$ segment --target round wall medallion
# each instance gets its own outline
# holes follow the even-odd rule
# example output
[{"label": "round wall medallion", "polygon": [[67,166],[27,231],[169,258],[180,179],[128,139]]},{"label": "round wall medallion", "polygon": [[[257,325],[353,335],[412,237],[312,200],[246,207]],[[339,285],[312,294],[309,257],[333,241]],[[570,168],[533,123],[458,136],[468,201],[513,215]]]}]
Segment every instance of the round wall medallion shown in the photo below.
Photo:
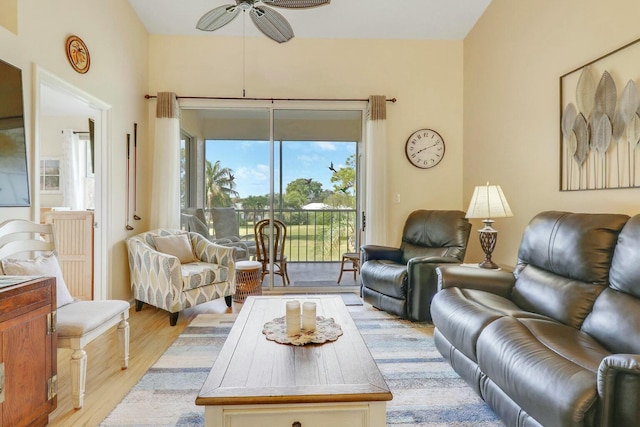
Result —
[{"label": "round wall medallion", "polygon": [[74,70],[82,74],[86,73],[90,67],[90,57],[88,49],[84,42],[78,37],[74,35],[68,37],[66,43],[66,54],[69,61]]}]

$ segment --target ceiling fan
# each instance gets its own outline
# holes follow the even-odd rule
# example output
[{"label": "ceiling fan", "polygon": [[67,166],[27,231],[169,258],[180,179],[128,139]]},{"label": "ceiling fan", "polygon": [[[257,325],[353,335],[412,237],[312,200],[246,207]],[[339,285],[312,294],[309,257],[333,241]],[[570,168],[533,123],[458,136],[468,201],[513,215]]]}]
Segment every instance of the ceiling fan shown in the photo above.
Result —
[{"label": "ceiling fan", "polygon": [[196,26],[197,29],[205,31],[213,31],[218,29],[229,23],[238,15],[240,11],[248,11],[252,20],[258,29],[265,35],[278,43],[282,43],[287,41],[294,37],[293,31],[287,20],[280,14],[272,9],[265,6],[256,6],[256,2],[271,6],[292,9],[296,9],[309,8],[329,4],[331,0],[235,0],[235,4],[225,5],[212,9],[201,17]]}]

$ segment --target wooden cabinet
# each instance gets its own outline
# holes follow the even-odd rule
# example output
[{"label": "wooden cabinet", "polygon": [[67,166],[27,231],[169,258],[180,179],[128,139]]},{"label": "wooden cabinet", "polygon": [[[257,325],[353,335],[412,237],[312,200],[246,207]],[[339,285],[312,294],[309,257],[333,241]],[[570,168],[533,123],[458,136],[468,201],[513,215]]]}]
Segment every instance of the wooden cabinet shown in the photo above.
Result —
[{"label": "wooden cabinet", "polygon": [[0,427],[43,426],[47,424],[49,413],[55,409],[57,404],[56,390],[57,382],[55,315],[56,303],[55,278],[41,278],[12,285],[9,279],[0,275]]},{"label": "wooden cabinet", "polygon": [[90,211],[49,211],[44,213],[44,223],[53,224],[57,255],[67,287],[73,297],[83,300],[93,300],[93,272],[94,214]]}]

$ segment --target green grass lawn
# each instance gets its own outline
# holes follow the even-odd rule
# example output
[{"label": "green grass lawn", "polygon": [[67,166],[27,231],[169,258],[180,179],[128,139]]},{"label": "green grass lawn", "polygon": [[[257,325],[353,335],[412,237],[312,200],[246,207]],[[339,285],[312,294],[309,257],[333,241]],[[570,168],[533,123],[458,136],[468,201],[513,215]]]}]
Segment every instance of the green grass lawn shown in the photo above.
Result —
[{"label": "green grass lawn", "polygon": [[[338,237],[338,227],[334,225],[332,234],[332,227],[327,225],[321,226],[312,225],[288,225],[285,246],[285,252],[290,262],[318,262],[327,261],[340,262],[343,252],[351,252],[354,248],[348,248],[348,240],[346,232],[343,226],[341,229],[342,235]],[[240,234],[253,234],[253,223],[240,225]]]}]

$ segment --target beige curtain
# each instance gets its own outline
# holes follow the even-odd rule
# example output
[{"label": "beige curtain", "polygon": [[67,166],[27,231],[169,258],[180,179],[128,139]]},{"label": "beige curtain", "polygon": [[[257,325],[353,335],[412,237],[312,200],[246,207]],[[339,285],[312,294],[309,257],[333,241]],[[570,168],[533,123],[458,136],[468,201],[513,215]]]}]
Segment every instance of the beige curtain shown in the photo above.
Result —
[{"label": "beige curtain", "polygon": [[366,158],[365,206],[366,224],[364,236],[364,243],[371,244],[387,245],[387,231],[388,211],[386,158],[387,146],[386,103],[386,96],[372,95],[369,99],[365,146]]},{"label": "beige curtain", "polygon": [[158,92],[157,97],[153,162],[150,225],[152,229],[163,228],[180,228],[180,122],[179,118],[180,112],[178,101],[175,93],[167,92]]}]

